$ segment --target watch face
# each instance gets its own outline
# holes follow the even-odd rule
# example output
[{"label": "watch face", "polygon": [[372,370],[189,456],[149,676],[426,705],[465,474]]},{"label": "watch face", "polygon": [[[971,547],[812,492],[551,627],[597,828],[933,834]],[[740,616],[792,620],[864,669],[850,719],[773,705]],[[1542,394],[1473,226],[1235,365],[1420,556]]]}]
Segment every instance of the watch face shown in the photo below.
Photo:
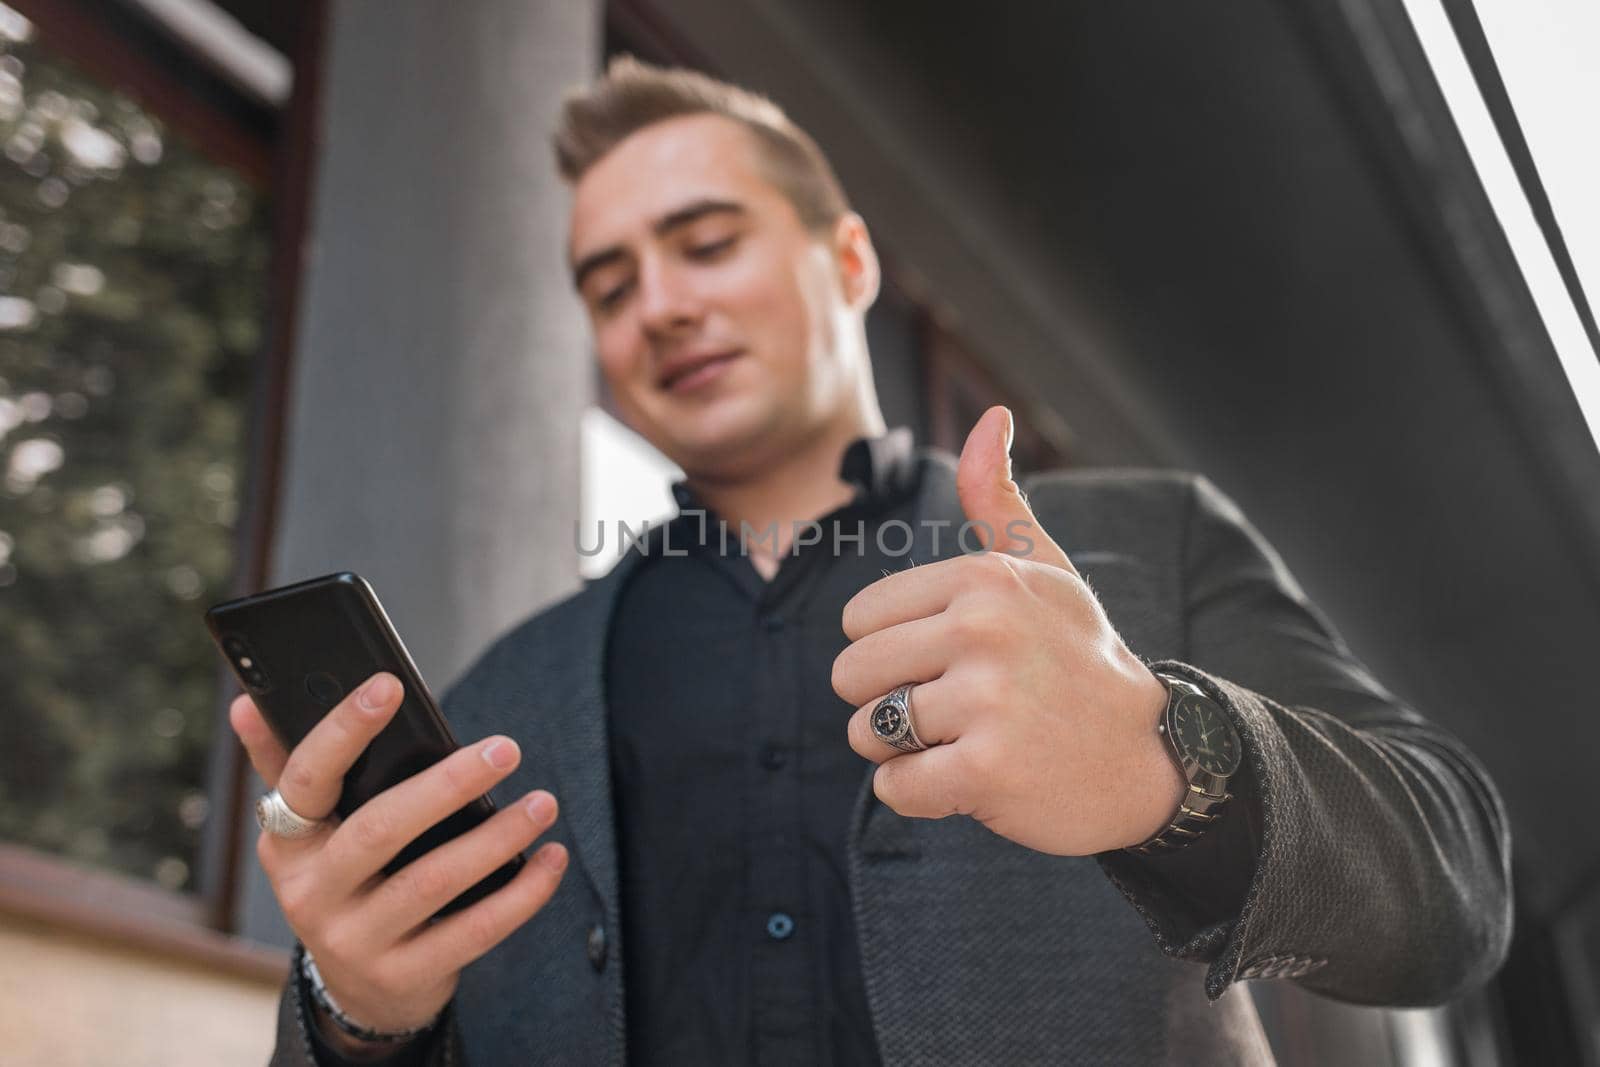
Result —
[{"label": "watch face", "polygon": [[1219,706],[1208,698],[1192,694],[1182,694],[1173,710],[1172,719],[1172,737],[1181,755],[1212,775],[1228,777],[1236,771],[1240,761],[1241,747],[1237,733]]}]

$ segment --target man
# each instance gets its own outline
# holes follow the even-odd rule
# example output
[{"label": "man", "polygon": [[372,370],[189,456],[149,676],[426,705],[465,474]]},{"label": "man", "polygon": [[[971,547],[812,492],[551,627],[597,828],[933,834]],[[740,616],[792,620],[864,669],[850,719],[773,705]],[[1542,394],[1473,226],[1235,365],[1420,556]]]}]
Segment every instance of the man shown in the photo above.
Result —
[{"label": "man", "polygon": [[[1080,473],[1011,480],[1009,412],[991,408],[972,430],[958,463],[884,430],[862,325],[879,283],[872,243],[816,147],[769,102],[695,75],[623,62],[567,105],[556,149],[573,194],[569,255],[606,379],[625,420],[683,468],[678,514],[599,580],[500,639],[444,699],[458,734],[481,739],[335,824],[327,821],[345,772],[400,703],[394,679],[381,675],[344,701],[291,755],[276,745],[247,697],[235,702],[231,719],[294,837],[263,833],[258,854],[304,950],[284,994],[276,1063],[669,1063],[1266,1062],[1270,1057],[1241,979],[1279,977],[1351,1002],[1437,1004],[1486,979],[1504,956],[1510,932],[1509,844],[1504,813],[1487,775],[1458,742],[1399,704],[1355,661],[1244,518],[1205,480],[1184,475]],[[380,867],[426,827],[497,783],[514,799],[491,821],[385,879]],[[551,838],[509,887],[434,925],[429,915],[541,835]]]}]

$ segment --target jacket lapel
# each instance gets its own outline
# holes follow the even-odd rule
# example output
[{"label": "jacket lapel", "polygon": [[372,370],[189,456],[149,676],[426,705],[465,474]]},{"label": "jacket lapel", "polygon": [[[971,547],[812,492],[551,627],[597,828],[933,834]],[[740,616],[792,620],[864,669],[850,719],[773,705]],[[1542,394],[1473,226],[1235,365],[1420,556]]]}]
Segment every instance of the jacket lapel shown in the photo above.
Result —
[{"label": "jacket lapel", "polygon": [[607,642],[611,620],[628,576],[641,559],[638,551],[630,551],[605,575],[571,603],[571,613],[558,616],[562,633],[551,635],[537,651],[545,661],[534,674],[546,690],[538,696],[544,742],[569,831],[575,863],[585,872],[604,905],[603,910],[613,931],[620,931],[618,872],[609,747],[609,728],[604,681]]}]

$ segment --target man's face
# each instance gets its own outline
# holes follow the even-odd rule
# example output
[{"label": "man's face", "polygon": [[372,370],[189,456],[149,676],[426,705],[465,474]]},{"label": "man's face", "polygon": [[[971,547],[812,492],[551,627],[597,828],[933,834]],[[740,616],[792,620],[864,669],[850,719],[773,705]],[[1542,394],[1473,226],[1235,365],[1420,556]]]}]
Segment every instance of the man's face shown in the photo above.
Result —
[{"label": "man's face", "polygon": [[842,342],[875,292],[876,275],[863,284],[859,252],[866,234],[841,228],[842,239],[822,239],[804,228],[792,203],[762,173],[753,136],[734,121],[716,115],[695,115],[656,123],[626,138],[586,172],[575,186],[569,249],[579,291],[591,319],[602,370],[627,423],[692,475],[737,477],[770,463],[850,406],[866,355]]}]

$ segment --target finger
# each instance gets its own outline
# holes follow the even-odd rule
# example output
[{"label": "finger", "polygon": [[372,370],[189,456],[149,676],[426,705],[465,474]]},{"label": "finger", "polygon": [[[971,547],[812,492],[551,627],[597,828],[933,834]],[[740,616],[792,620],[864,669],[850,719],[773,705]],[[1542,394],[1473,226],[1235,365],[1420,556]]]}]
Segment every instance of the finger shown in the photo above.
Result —
[{"label": "finger", "polygon": [[229,722],[244,748],[253,768],[269,789],[275,788],[288,757],[288,752],[273,733],[250,696],[242,692],[230,705]]},{"label": "finger", "polygon": [[988,409],[969,433],[959,460],[956,477],[958,495],[966,518],[988,537],[991,550],[1032,559],[1077,573],[1067,556],[1040,525],[1012,477],[1010,451],[1014,429],[1011,411],[998,405]]},{"label": "finger", "polygon": [[308,819],[323,819],[334,811],[346,774],[374,738],[388,724],[404,699],[403,687],[393,675],[380,671],[338,703],[291,752],[276,785],[284,801],[297,813]]},{"label": "finger", "polygon": [[493,736],[457,750],[430,767],[375,796],[343,820],[321,856],[322,874],[332,892],[351,892],[369,880],[409,844],[434,825],[481,796],[509,774],[521,761],[517,743],[504,736]]},{"label": "finger", "polygon": [[968,759],[964,746],[959,743],[939,746],[881,763],[874,773],[873,787],[876,797],[896,813],[906,817],[938,819],[954,814],[971,814],[975,809],[969,788],[970,772],[967,766]]},{"label": "finger", "polygon": [[835,692],[848,703],[858,705],[870,699],[880,699],[900,684],[931,681],[944,673],[960,652],[957,628],[951,625],[951,613],[947,611],[881,629],[853,642],[834,661],[831,679]]},{"label": "finger", "polygon": [[552,842],[542,847],[510,883],[469,907],[430,926],[401,950],[402,968],[422,978],[458,971],[485,954],[531,918],[550,900],[560,883],[568,862],[568,852],[563,844]]},{"label": "finger", "polygon": [[935,615],[945,610],[960,590],[972,580],[970,568],[972,557],[960,556],[894,572],[857,592],[846,604],[842,613],[842,627],[849,640],[855,641],[887,627]]},{"label": "finger", "polygon": [[[919,740],[930,747],[950,744],[959,739],[968,724],[972,701],[967,698],[968,686],[958,677],[947,676],[912,687],[910,703],[913,728]],[[872,714],[887,692],[853,712],[847,724],[847,736],[851,749],[862,757],[877,763],[919,753],[907,753],[888,744],[877,737],[871,726]]]},{"label": "finger", "polygon": [[556,800],[548,791],[536,790],[499,812],[478,827],[432,850],[381,883],[363,907],[362,925],[370,932],[367,943],[391,944],[423,924],[441,908],[521,852],[553,825],[557,814]]}]

